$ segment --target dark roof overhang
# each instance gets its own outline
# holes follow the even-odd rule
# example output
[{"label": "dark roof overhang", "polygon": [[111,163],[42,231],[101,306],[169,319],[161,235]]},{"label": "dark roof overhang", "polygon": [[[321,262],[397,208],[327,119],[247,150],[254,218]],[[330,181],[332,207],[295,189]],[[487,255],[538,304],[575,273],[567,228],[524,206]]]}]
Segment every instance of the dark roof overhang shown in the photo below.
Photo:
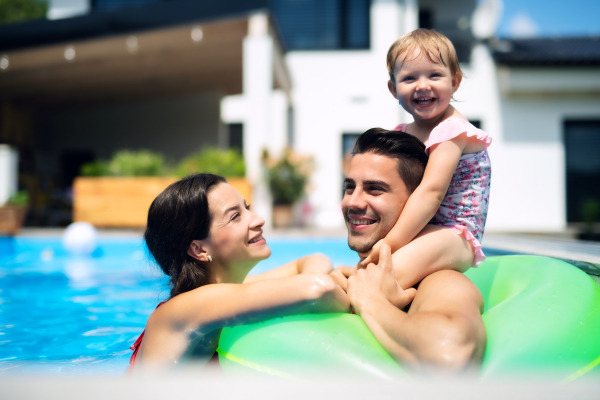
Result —
[{"label": "dark roof overhang", "polygon": [[563,67],[596,66],[600,66],[600,37],[583,37],[581,38],[549,38],[501,40],[490,44],[493,51],[493,56],[496,62],[501,65],[530,67],[535,66],[544,66],[551,67],[558,66]]},{"label": "dark roof overhang", "polygon": [[78,41],[97,38],[122,35],[137,32],[218,19],[233,18],[255,11],[267,8],[267,0],[238,0],[216,1],[178,0],[161,3],[150,4],[139,7],[122,8],[110,11],[94,11],[86,15],[58,20],[39,20],[0,26],[0,52],[13,50],[44,46],[69,41]]}]

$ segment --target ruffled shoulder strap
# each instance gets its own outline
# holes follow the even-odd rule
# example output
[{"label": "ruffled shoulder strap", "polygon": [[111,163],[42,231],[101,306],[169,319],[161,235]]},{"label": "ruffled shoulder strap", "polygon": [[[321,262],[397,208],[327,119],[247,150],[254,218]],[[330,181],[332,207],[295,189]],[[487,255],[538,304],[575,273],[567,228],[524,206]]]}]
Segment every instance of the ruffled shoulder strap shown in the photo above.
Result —
[{"label": "ruffled shoulder strap", "polygon": [[392,130],[397,131],[406,132],[405,129],[408,124],[404,123],[398,125]]},{"label": "ruffled shoulder strap", "polygon": [[477,128],[467,121],[459,118],[448,118],[435,127],[430,134],[429,138],[426,143],[426,147],[425,151],[429,156],[429,150],[431,146],[450,140],[465,132],[468,137],[474,136],[484,144],[486,148],[491,144],[492,140],[485,132]]}]

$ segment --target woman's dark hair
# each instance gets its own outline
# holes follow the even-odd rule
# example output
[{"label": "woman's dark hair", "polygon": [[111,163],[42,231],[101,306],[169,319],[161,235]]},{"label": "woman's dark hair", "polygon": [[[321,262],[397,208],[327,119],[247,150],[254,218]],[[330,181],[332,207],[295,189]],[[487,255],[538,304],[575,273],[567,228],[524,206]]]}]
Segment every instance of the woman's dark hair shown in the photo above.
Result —
[{"label": "woman's dark hair", "polygon": [[209,275],[205,264],[186,254],[190,244],[194,240],[201,240],[208,237],[211,221],[207,196],[210,189],[220,183],[226,183],[225,177],[209,174],[196,174],[183,179],[170,185],[152,202],[148,214],[147,226],[144,235],[145,242],[150,252],[159,266],[170,278],[171,293],[170,298],[204,285],[208,283]]},{"label": "woman's dark hair", "polygon": [[405,184],[410,194],[421,184],[428,158],[425,152],[425,145],[418,139],[414,136],[404,132],[398,131],[391,131],[380,128],[372,128],[363,133],[357,140],[352,153],[353,155],[367,153],[369,152],[394,158],[398,160],[398,173]]}]

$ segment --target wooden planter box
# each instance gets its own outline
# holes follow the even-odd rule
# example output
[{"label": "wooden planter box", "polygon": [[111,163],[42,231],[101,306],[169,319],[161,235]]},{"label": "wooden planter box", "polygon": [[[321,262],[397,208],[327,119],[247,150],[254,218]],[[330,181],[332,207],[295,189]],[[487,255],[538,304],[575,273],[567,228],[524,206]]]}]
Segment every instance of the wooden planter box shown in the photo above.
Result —
[{"label": "wooden planter box", "polygon": [[[74,222],[86,221],[98,227],[131,228],[145,228],[149,208],[153,200],[171,183],[176,182],[179,178],[167,177],[79,177],[74,180],[73,217]],[[228,178],[227,180],[249,203],[252,195],[251,185],[243,178]]]},{"label": "wooden planter box", "polygon": [[16,235],[22,226],[27,212],[27,207],[11,206],[0,206],[0,234]]}]

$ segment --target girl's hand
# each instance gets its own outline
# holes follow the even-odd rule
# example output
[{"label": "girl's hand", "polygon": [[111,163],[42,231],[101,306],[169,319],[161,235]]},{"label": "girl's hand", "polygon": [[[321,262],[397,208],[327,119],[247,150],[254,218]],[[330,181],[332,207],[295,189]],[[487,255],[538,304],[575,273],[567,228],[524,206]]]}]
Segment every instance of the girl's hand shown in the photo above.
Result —
[{"label": "girl's hand", "polygon": [[365,268],[357,270],[356,275],[348,278],[348,288],[347,292],[353,309],[360,315],[364,306],[370,303],[375,302],[387,301],[399,309],[403,308],[413,300],[416,294],[416,289],[410,288],[405,290],[400,287],[396,281],[393,269],[391,251],[390,247],[385,244],[381,246],[379,263],[377,265],[372,263]]},{"label": "girl's hand", "polygon": [[368,253],[359,253],[359,256],[361,256],[361,260],[358,266],[360,268],[365,268],[371,263],[375,264],[379,262],[381,246],[384,244],[388,245],[384,237],[377,242]]}]

